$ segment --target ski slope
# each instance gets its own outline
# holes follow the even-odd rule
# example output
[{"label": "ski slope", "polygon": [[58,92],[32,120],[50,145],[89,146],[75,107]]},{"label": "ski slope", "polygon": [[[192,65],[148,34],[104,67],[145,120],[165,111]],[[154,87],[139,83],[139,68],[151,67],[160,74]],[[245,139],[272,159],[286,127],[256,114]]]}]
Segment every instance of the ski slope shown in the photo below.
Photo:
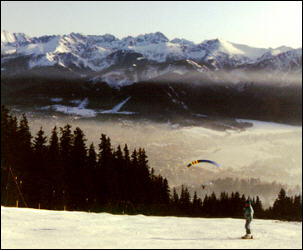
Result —
[{"label": "ski slope", "polygon": [[96,213],[55,211],[19,208],[13,208],[1,207],[1,249],[16,248],[75,248],[79,249],[94,248],[127,248],[131,249],[146,248],[204,249],[211,248],[222,249],[226,248],[233,249],[258,249],[262,248],[281,249],[302,248],[302,222],[285,222],[269,220],[261,220],[255,219],[252,223],[252,232],[255,238],[254,240],[245,240],[239,239],[244,233],[244,219],[218,218],[214,219],[200,218],[170,217],[160,217],[137,215],[133,216],[123,215],[113,215],[106,213]]}]

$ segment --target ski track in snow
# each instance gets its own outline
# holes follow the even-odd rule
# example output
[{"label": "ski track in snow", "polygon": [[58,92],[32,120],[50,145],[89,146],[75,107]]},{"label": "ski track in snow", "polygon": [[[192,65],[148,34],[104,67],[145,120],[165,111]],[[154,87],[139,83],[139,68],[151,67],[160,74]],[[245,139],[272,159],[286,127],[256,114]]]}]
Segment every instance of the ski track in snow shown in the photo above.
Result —
[{"label": "ski track in snow", "polygon": [[244,219],[219,218],[211,219],[201,218],[144,216],[140,215],[131,216],[125,215],[113,215],[106,213],[94,213],[41,210],[33,209],[1,207],[1,248],[75,248],[79,249],[92,248],[127,248],[131,249],[146,248],[204,249],[211,248],[222,249],[226,248],[231,249],[281,249],[302,248],[302,222],[285,222],[270,220],[253,220],[251,227],[255,240],[245,240],[239,239],[244,233]]}]

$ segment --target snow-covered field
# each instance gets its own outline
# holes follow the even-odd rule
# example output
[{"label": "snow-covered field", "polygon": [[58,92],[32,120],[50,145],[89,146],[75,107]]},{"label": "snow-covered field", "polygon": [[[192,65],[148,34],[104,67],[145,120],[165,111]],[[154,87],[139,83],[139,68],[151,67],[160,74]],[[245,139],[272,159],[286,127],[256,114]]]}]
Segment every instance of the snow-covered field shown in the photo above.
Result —
[{"label": "snow-covered field", "polygon": [[1,207],[1,248],[76,248],[80,249],[93,248],[128,248],[132,249],[143,248],[173,248],[194,249],[203,248],[254,249],[281,249],[302,248],[302,222],[285,222],[269,220],[261,220],[255,219],[252,223],[252,232],[255,238],[254,240],[245,240],[239,239],[244,233],[244,219],[233,219],[229,218],[217,219],[171,217],[152,217],[140,215],[131,216],[125,215],[113,215],[106,213],[93,213],[39,210],[33,209]]}]

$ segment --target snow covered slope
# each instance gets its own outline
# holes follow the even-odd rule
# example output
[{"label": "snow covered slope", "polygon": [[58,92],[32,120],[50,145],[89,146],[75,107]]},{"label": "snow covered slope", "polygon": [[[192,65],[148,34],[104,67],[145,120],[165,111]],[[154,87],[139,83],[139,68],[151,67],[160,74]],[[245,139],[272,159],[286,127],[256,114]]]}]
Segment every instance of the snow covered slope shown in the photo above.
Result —
[{"label": "snow covered slope", "polygon": [[302,49],[294,49],[296,50],[292,50],[280,53],[276,55],[272,53],[265,53],[262,57],[262,59],[260,59],[254,64],[249,66],[258,70],[269,71],[286,72],[284,71],[301,72],[302,74]]},{"label": "snow covered slope", "polygon": [[138,215],[134,216],[120,215],[113,215],[105,213],[94,213],[53,211],[30,209],[1,207],[1,248],[17,248],[21,249],[28,248],[51,248],[55,249],[70,248],[80,249],[95,248],[117,248],[139,249],[154,248],[212,249],[285,249],[302,249],[302,222],[286,222],[254,219],[251,226],[255,240],[245,240],[239,239],[244,233],[244,219],[221,218],[217,219],[171,217],[158,217]]}]

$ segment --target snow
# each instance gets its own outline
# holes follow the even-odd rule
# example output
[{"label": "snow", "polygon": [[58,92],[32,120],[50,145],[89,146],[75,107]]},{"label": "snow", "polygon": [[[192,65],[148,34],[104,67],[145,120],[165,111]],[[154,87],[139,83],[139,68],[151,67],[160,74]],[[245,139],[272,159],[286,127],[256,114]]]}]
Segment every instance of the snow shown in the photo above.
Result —
[{"label": "snow", "polygon": [[127,98],[120,103],[115,106],[110,110],[100,111],[101,114],[123,114],[128,115],[135,114],[135,112],[123,111],[119,111],[122,107],[131,97],[129,97]]},{"label": "snow", "polygon": [[38,55],[41,54],[45,54],[54,52],[58,51],[59,52],[64,52],[60,46],[59,48],[60,38],[61,37],[57,36],[45,43],[31,44],[26,45],[28,46],[23,46],[17,49],[17,53],[23,54],[26,55],[34,54]]},{"label": "snow", "polygon": [[184,75],[186,72],[183,70],[181,70],[177,68],[178,69],[173,69],[175,70],[171,71],[179,75]]},{"label": "snow", "polygon": [[29,40],[29,37],[27,36],[23,33],[13,33],[3,30],[5,31],[1,31],[1,46],[8,43],[14,43],[19,42],[23,43]]},{"label": "snow", "polygon": [[164,217],[137,215],[130,216],[126,215],[115,215],[104,213],[73,212],[1,207],[1,248],[5,249],[35,249],[39,248],[58,249],[68,248],[85,249],[89,248],[142,249],[169,249],[244,249],[302,249],[302,222],[284,222],[272,220],[264,220],[254,219],[251,225],[254,240],[243,240],[239,238],[245,233],[244,227],[245,219],[219,218],[210,219],[206,218]]},{"label": "snow", "polygon": [[[76,115],[82,117],[95,117],[98,113],[103,114],[118,114],[131,115],[136,113],[134,112],[124,111],[120,111],[121,107],[132,97],[128,97],[120,103],[114,106],[112,109],[108,110],[102,110],[98,111],[98,110],[89,109],[85,108],[88,104],[88,98],[85,98],[83,101],[79,100],[75,100],[69,101],[74,104],[78,104],[78,106],[76,107],[61,105],[57,104],[43,107],[40,108],[40,110],[47,110],[52,109],[56,111],[57,112],[59,112],[71,115]],[[53,102],[57,102],[62,101],[62,98],[53,98],[51,99]]]},{"label": "snow", "polygon": [[234,45],[232,46],[241,51],[242,51],[242,54],[249,58],[250,58],[254,60],[258,58],[268,51],[269,49],[262,48],[258,48],[252,47],[245,45],[233,43],[230,44]]},{"label": "snow", "polygon": [[73,107],[61,105],[52,105],[52,107],[55,111],[60,112],[67,114],[83,116],[84,117],[95,117],[97,112],[91,109],[87,109],[79,107]]},{"label": "snow", "polygon": [[14,34],[7,31],[1,31],[1,43],[12,43],[16,41]]},{"label": "snow", "polygon": [[[271,48],[257,48],[230,42],[220,39],[206,40],[199,44],[183,39],[176,38],[170,41],[160,32],[141,35],[134,37],[129,36],[125,38],[119,39],[109,34],[101,36],[95,35],[84,35],[72,33],[67,35],[60,35],[37,37],[29,37],[22,33],[12,33],[5,31],[1,31],[1,55],[7,55],[20,56],[24,55],[29,56],[28,62],[29,68],[58,65],[68,68],[74,65],[82,69],[83,67],[96,72],[100,72],[107,69],[115,64],[117,59],[114,55],[117,51],[141,54],[137,59],[138,63],[131,63],[134,73],[129,75],[126,69],[122,67],[114,71],[103,72],[102,77],[93,78],[93,82],[99,79],[106,82],[112,87],[120,88],[122,86],[129,85],[139,80],[147,80],[167,72],[174,72],[178,74],[184,74],[187,70],[174,66],[169,66],[161,69],[160,65],[152,66],[156,63],[164,63],[170,60],[174,61],[185,60],[194,67],[197,72],[205,72],[205,68],[197,63],[202,61],[215,60],[212,64],[217,71],[226,64],[230,64],[236,66],[255,63],[277,56],[274,63],[279,68],[288,68],[290,64],[300,64],[303,50],[287,54],[285,52],[293,49],[289,47],[281,46],[275,49]],[[144,69],[138,78],[135,68],[138,67],[141,60],[144,60]],[[12,57],[4,59],[8,61],[12,59]],[[286,54],[282,57],[277,57],[283,54]],[[146,65],[145,60],[150,62]]]},{"label": "snow", "polygon": [[77,99],[75,100],[71,100],[70,103],[77,104],[79,105],[81,102],[81,100]]},{"label": "snow", "polygon": [[[79,100],[72,100],[72,103],[75,103],[79,105],[76,107],[67,106],[63,105],[55,104],[57,105],[46,106],[39,109],[43,110],[54,109],[55,111],[65,113],[65,114],[76,115],[84,117],[95,117],[97,113],[95,110],[84,108],[87,106],[88,102],[88,98],[85,98],[83,101]],[[54,99],[58,101],[59,100],[60,102],[60,98],[53,98],[52,101],[54,101]]]},{"label": "snow", "polygon": [[34,59],[29,61],[29,67],[30,69],[35,67],[38,66],[51,66],[56,64],[56,60],[55,62],[53,54],[47,53],[41,57],[38,57],[38,59],[34,58]]},{"label": "snow", "polygon": [[1,54],[5,55],[12,54],[16,53],[16,48],[13,46],[8,45],[2,46],[2,43],[1,45]]},{"label": "snow", "polygon": [[117,71],[119,70],[113,71],[111,71],[102,75],[101,77],[97,77],[93,78],[94,83],[100,79],[105,82],[110,86],[115,88],[120,89],[120,87],[129,85],[133,83],[133,81],[131,81],[131,77],[127,76],[127,75],[123,70]]},{"label": "snow", "polygon": [[38,38],[30,38],[21,33],[12,33],[5,31],[1,31],[1,54],[15,53],[16,52],[27,55],[34,54],[36,55],[41,54],[51,53],[55,55],[62,53],[72,53],[76,56],[88,59],[84,62],[94,70],[100,70],[105,67],[100,65],[107,64],[101,61],[111,53],[118,50],[128,50],[143,54],[137,60],[147,59],[159,62],[164,62],[168,57],[172,57],[176,59],[184,59],[201,60],[207,52],[210,56],[219,52],[225,53],[230,56],[243,56],[252,59],[256,59],[262,56],[264,53],[269,52],[274,55],[290,50],[291,48],[284,46],[274,49],[256,48],[244,45],[228,42],[221,39],[207,40],[198,45],[188,40],[176,38],[170,41],[160,32],[141,35],[134,37],[129,36],[120,40],[109,34],[102,36],[86,36],[79,34],[73,34],[51,37],[47,40]]},{"label": "snow", "polygon": [[86,98],[81,102],[79,103],[78,107],[79,109],[83,109],[87,106],[88,102],[88,98]]},{"label": "snow", "polygon": [[244,51],[237,48],[238,47],[233,46],[233,44],[228,42],[221,39],[217,39],[219,40],[220,47],[219,45],[219,50],[228,54],[233,55],[244,55],[245,53]]},{"label": "snow", "polygon": [[187,59],[186,61],[190,64],[197,68],[202,68],[202,66],[195,62],[191,60]]},{"label": "snow", "polygon": [[51,101],[54,102],[60,102],[64,99],[62,98],[51,98]]}]

